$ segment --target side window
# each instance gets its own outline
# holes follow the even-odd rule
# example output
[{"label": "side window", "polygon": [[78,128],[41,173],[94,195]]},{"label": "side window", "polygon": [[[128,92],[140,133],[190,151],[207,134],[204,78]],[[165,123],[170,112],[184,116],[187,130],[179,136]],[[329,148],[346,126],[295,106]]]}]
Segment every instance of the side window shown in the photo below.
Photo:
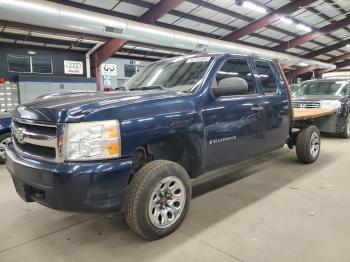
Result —
[{"label": "side window", "polygon": [[349,84],[348,84],[346,85],[345,85],[341,91],[341,95],[346,96],[349,94]]},{"label": "side window", "polygon": [[216,76],[216,79],[217,85],[222,79],[234,77],[242,78],[247,81],[248,85],[248,93],[246,94],[255,94],[256,90],[253,77],[247,61],[243,59],[233,59],[225,62],[222,66],[218,72]]},{"label": "side window", "polygon": [[257,60],[256,63],[256,65],[258,76],[260,79],[261,80],[264,92],[265,93],[276,93],[278,89],[277,85],[276,80],[275,78],[269,62]]}]

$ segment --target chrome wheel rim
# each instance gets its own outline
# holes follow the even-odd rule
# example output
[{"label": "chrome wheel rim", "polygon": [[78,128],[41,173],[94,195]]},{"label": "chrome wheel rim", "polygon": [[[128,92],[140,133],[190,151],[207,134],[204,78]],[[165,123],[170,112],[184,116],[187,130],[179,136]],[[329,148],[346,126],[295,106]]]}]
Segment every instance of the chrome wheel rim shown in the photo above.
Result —
[{"label": "chrome wheel rim", "polygon": [[4,159],[5,159],[5,149],[7,146],[11,141],[11,137],[7,137],[9,138],[5,138],[4,140],[0,141],[0,157]]},{"label": "chrome wheel rim", "polygon": [[186,192],[185,187],[182,181],[178,178],[174,176],[170,176],[163,179],[157,184],[152,193],[149,200],[148,211],[148,215],[152,225],[158,228],[164,228],[168,227],[172,225],[178,220],[182,213],[185,206],[186,198]]},{"label": "chrome wheel rim", "polygon": [[310,150],[311,154],[314,158],[317,157],[318,154],[320,149],[320,142],[319,135],[315,132],[314,132],[311,137],[310,146]]}]

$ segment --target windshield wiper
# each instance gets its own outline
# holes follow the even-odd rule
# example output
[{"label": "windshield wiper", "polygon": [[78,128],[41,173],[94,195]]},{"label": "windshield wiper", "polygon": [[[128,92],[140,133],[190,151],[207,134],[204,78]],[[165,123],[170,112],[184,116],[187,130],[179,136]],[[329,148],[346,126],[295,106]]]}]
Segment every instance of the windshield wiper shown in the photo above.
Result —
[{"label": "windshield wiper", "polygon": [[148,90],[152,90],[157,89],[166,90],[166,88],[164,86],[160,85],[152,85],[148,86],[144,86],[130,89],[130,91],[137,90],[144,90],[142,91]]}]

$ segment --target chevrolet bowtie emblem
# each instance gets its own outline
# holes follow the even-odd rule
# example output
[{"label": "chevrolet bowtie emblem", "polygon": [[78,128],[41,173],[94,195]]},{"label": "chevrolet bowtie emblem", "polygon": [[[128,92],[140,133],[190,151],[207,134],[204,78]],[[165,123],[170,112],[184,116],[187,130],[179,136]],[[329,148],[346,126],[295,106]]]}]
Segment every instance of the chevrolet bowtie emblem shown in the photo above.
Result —
[{"label": "chevrolet bowtie emblem", "polygon": [[22,128],[18,128],[14,130],[14,137],[16,138],[17,142],[22,143],[23,143],[24,139],[23,129]]}]

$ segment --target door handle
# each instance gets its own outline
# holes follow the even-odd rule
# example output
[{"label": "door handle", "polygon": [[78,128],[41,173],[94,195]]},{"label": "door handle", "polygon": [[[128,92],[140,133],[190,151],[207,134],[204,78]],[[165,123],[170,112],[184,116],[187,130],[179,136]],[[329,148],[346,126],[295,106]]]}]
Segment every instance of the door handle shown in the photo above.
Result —
[{"label": "door handle", "polygon": [[250,109],[253,111],[257,111],[255,112],[262,111],[263,111],[264,108],[260,106],[255,106]]}]

